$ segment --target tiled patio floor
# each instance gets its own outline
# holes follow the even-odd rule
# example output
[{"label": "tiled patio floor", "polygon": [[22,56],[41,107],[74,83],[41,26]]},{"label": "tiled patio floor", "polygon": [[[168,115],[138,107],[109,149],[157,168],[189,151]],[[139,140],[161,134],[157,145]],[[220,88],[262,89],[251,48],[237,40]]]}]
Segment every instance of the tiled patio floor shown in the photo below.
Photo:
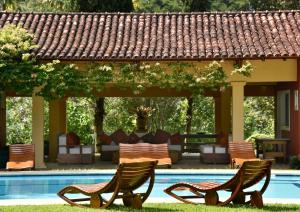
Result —
[{"label": "tiled patio floor", "polygon": [[[93,164],[68,164],[48,163],[46,164],[48,170],[66,170],[85,169],[114,169],[118,166],[110,161],[101,161],[97,155]],[[199,157],[200,156],[183,156],[183,159],[176,164],[172,165],[171,169],[230,169],[229,164],[204,164],[200,162]],[[273,164],[273,169],[285,169],[283,170],[289,169],[289,168],[288,164],[278,163]],[[160,167],[163,168],[167,168],[165,167]]]}]

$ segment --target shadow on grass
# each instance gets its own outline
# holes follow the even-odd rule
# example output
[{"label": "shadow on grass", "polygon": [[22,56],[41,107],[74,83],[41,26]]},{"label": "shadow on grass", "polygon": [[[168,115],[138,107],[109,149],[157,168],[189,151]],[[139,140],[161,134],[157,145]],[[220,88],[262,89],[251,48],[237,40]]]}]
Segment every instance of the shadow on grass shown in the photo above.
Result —
[{"label": "shadow on grass", "polygon": [[[250,205],[234,205],[230,204],[232,205],[223,206],[222,208],[235,209],[243,209],[251,211],[255,211],[259,210],[262,211],[270,211],[274,212],[279,211],[300,211],[300,207],[299,205],[285,204],[274,204],[264,205],[264,207],[260,209],[257,208]],[[209,207],[208,205],[207,207]]]},{"label": "shadow on grass", "polygon": [[148,205],[144,206],[143,207],[141,210],[131,208],[123,206],[119,206],[115,205],[109,208],[110,210],[123,211],[134,211],[153,212],[180,212],[184,210],[180,209],[176,209],[176,207],[174,204],[174,208],[166,207],[156,207],[155,205],[151,206]]},{"label": "shadow on grass", "polygon": [[300,209],[300,207],[295,205],[268,205],[264,206],[263,210],[268,211],[299,211]]},{"label": "shadow on grass", "polygon": [[300,206],[298,205],[290,205],[282,204],[266,205],[261,209],[259,209],[249,205],[237,205],[219,206],[221,207],[213,206],[208,206],[200,204],[200,205],[178,204],[144,204],[142,210],[136,210],[120,205],[115,205],[109,208],[109,209],[117,211],[132,211],[157,212],[161,212],[165,211],[169,212],[190,211],[210,211],[214,212],[216,211],[223,212],[236,211],[270,211],[274,212],[285,211],[300,211]]}]

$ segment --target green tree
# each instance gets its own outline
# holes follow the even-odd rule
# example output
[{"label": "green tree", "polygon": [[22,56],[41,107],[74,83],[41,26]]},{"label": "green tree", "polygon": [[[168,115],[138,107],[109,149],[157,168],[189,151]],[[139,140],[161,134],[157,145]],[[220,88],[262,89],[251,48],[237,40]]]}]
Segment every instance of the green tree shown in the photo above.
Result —
[{"label": "green tree", "polygon": [[193,104],[193,110],[192,129],[192,133],[197,133],[201,132],[208,133],[214,133],[215,131],[215,118],[214,113],[215,115],[214,106],[214,101],[213,97],[206,97],[201,95],[197,95],[194,99]]},{"label": "green tree", "polygon": [[153,1],[145,0],[136,0],[135,3],[135,10],[138,12],[183,12],[184,10],[184,5],[182,1],[180,0],[151,0]]},{"label": "green tree", "polygon": [[136,11],[141,12],[188,12],[205,11],[209,11],[211,7],[211,0],[151,0],[153,1],[145,0],[136,0],[135,2],[134,0],[135,9]]},{"label": "green tree", "polygon": [[90,144],[94,141],[92,135],[94,134],[93,121],[93,113],[94,115],[93,107],[94,101],[90,98],[81,98],[69,97],[67,103],[67,128],[69,132],[75,132],[80,137],[81,143],[86,144]]},{"label": "green tree", "polygon": [[247,0],[212,0],[211,7],[212,11],[237,11],[244,10],[242,11],[249,10],[263,10],[261,11],[268,10],[274,10],[295,9],[299,9],[300,7],[300,1],[298,0]]},{"label": "green tree", "polygon": [[1,7],[0,9],[3,11],[13,11],[20,10],[21,6],[21,4],[24,2],[21,0],[0,0],[0,7]]},{"label": "green tree", "polygon": [[252,136],[257,136],[262,135],[272,137],[274,137],[274,116],[275,110],[274,106],[275,102],[274,103],[274,98],[270,97],[247,97],[244,102],[245,116],[245,121],[244,119],[245,127],[245,138],[249,138]]},{"label": "green tree", "polygon": [[114,97],[112,98],[105,98],[105,105],[106,111],[104,123],[104,131],[108,133],[111,133],[120,128],[128,132],[130,132],[134,131],[135,127],[135,117],[133,113],[131,113],[130,109],[134,108],[134,99],[132,98],[122,98]]},{"label": "green tree", "polygon": [[71,0],[71,4],[73,8],[75,11],[88,12],[131,12],[133,9],[133,5],[132,0]]},{"label": "green tree", "polygon": [[26,11],[30,12],[35,11],[45,11],[49,12],[66,11],[72,11],[72,0],[43,0],[39,1],[35,0],[24,0],[24,2],[20,5],[22,11]]},{"label": "green tree", "polygon": [[133,9],[133,4],[131,0],[44,0],[40,1],[32,0],[26,0],[21,6],[22,11],[46,11],[50,12],[65,11],[91,12],[131,12]]},{"label": "green tree", "polygon": [[211,0],[180,0],[183,2],[184,6],[184,10],[188,12],[209,11],[210,11],[211,7]]},{"label": "green tree", "polygon": [[249,0],[249,9],[256,10],[274,10],[283,9],[283,1],[279,0],[270,0],[266,1],[260,0]]},{"label": "green tree", "polygon": [[[32,97],[7,97],[6,101],[7,119],[7,141],[6,139],[7,144],[26,143],[31,143],[32,139],[31,140],[32,120]],[[44,137],[46,141],[48,139],[49,131],[49,118],[48,103],[44,102],[45,105],[44,110],[45,119],[44,120]]]},{"label": "green tree", "polygon": [[19,93],[31,94],[35,86],[36,87],[42,84],[36,81],[36,76],[40,70],[38,65],[36,61],[32,58],[30,54],[32,50],[36,48],[36,46],[33,42],[33,35],[29,34],[26,30],[16,26],[12,25],[8,25],[0,30],[0,91],[10,90]]},{"label": "green tree", "polygon": [[21,97],[9,97],[6,102],[7,118],[7,144],[26,143],[31,143],[31,129],[32,131],[31,119],[32,115],[31,111],[32,103],[31,98]]}]

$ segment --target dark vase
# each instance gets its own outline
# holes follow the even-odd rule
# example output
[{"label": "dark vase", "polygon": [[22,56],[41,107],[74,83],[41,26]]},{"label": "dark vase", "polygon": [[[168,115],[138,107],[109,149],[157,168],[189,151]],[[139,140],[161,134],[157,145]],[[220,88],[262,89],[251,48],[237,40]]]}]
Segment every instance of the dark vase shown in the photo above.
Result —
[{"label": "dark vase", "polygon": [[9,150],[7,146],[0,149],[0,169],[5,169],[6,167],[6,163],[8,162],[8,158],[9,152],[8,154]]},{"label": "dark vase", "polygon": [[147,131],[147,118],[143,117],[138,117],[137,120],[137,130],[140,131]]}]

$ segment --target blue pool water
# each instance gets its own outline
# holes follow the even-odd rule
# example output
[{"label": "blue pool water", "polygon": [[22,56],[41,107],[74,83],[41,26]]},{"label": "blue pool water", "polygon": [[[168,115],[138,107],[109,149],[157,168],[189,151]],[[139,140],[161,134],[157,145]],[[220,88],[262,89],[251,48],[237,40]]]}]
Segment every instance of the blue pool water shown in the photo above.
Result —
[{"label": "blue pool water", "polygon": [[[57,198],[56,193],[62,188],[71,184],[83,184],[96,183],[108,181],[112,178],[112,174],[66,174],[64,175],[39,175],[5,176],[0,176],[0,199],[26,199]],[[155,185],[149,198],[171,198],[163,192],[165,188],[177,182],[182,181],[192,182],[209,181],[225,182],[233,176],[232,174],[156,174]],[[291,175],[273,174],[268,188],[264,195],[264,198],[272,198],[295,199],[300,199],[300,175]],[[257,189],[263,185],[261,183],[255,186]],[[141,191],[146,189],[146,185],[138,190],[142,190]],[[219,194],[223,197],[228,195],[224,193]]]}]

